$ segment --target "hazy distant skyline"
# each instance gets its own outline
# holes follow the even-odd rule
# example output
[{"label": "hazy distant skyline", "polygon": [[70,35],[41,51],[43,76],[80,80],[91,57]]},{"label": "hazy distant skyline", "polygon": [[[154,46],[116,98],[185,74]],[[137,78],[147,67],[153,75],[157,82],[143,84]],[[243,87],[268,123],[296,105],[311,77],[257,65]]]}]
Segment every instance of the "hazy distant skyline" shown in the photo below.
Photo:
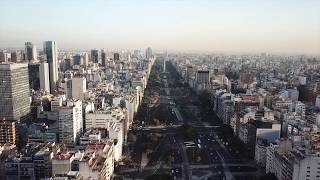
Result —
[{"label": "hazy distant skyline", "polygon": [[40,49],[44,40],[53,40],[58,42],[59,48],[70,49],[111,48],[109,49],[144,48],[149,46],[155,49],[164,49],[180,51],[190,50],[195,51],[220,52],[252,52],[291,53],[320,54],[320,0],[225,0],[116,0],[30,0],[26,1],[16,0],[0,0],[0,48],[23,48],[24,42],[29,41],[34,42]]}]

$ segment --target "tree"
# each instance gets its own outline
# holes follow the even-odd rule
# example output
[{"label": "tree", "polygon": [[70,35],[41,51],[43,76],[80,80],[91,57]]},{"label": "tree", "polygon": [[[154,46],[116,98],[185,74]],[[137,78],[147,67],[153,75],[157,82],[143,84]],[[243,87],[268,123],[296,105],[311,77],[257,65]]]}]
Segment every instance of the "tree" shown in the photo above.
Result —
[{"label": "tree", "polygon": [[157,174],[146,177],[146,179],[144,180],[171,180],[171,175],[167,173],[163,173],[165,174]]},{"label": "tree", "polygon": [[155,117],[152,121],[152,124],[157,126],[160,125],[160,120],[156,118]]},{"label": "tree", "polygon": [[128,156],[124,156],[121,161],[126,165],[129,165],[132,161]]},{"label": "tree", "polygon": [[207,90],[202,91],[199,97],[200,105],[201,105],[201,109],[205,111],[208,111],[211,105],[211,91],[206,89]]},{"label": "tree", "polygon": [[137,138],[133,133],[129,132],[128,135],[128,141],[134,143],[136,142]]},{"label": "tree", "polygon": [[259,180],[278,180],[278,178],[272,173],[267,173],[267,174],[259,178]]},{"label": "tree", "polygon": [[194,128],[191,125],[185,124],[181,126],[180,126],[178,131],[181,136],[186,140],[190,140],[194,139],[195,135],[196,137],[196,132]]}]

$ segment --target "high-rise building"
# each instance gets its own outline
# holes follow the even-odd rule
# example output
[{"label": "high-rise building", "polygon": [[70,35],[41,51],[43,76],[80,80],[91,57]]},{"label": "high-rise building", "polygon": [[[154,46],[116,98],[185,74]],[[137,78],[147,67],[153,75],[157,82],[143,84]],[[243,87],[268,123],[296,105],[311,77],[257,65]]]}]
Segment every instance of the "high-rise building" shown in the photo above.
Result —
[{"label": "high-rise building", "polygon": [[25,60],[30,61],[38,60],[37,59],[37,55],[36,46],[30,42],[26,42],[25,45]]},{"label": "high-rise building", "polygon": [[210,75],[209,71],[199,70],[198,72],[197,70],[196,76],[196,80],[198,84],[209,84],[210,82]]},{"label": "high-rise building", "polygon": [[87,52],[86,52],[82,54],[83,58],[83,64],[85,67],[88,66],[89,62],[89,56]]},{"label": "high-rise building", "polygon": [[104,50],[102,50],[101,53],[101,62],[103,67],[105,67],[107,63],[107,59],[106,54]]},{"label": "high-rise building", "polygon": [[82,65],[83,63],[83,57],[79,54],[75,54],[77,55],[73,56],[73,65]]},{"label": "high-rise building", "polygon": [[51,94],[57,88],[58,74],[58,54],[57,43],[54,41],[45,41],[44,44],[44,52],[47,58],[47,61],[49,65],[49,74],[50,88]]},{"label": "high-rise building", "polygon": [[315,105],[316,107],[320,109],[320,96],[319,94],[316,98]]},{"label": "high-rise building", "polygon": [[16,145],[17,141],[16,124],[14,121],[9,121],[1,119],[0,120],[0,145],[7,144]]},{"label": "high-rise building", "polygon": [[66,105],[67,106],[61,106],[58,111],[59,113],[58,121],[59,133],[59,140],[60,142],[68,145],[72,145],[76,144],[79,139],[83,129],[83,125],[82,106],[82,102],[81,100],[78,100],[74,101],[68,101]]},{"label": "high-rise building", "polygon": [[48,63],[30,63],[28,64],[29,82],[30,88],[35,90],[39,90],[41,89],[50,92],[49,73],[49,68]]},{"label": "high-rise building", "polygon": [[22,56],[20,52],[21,51],[15,51],[11,52],[11,62],[15,62],[16,63],[21,62],[22,58]]},{"label": "high-rise building", "polygon": [[120,59],[120,54],[118,53],[114,53],[114,59],[115,61],[119,61]]},{"label": "high-rise building", "polygon": [[0,54],[0,62],[8,63],[9,62],[11,58],[11,54],[5,51],[1,51]]},{"label": "high-rise building", "polygon": [[73,78],[72,79],[72,98],[77,99],[84,100],[84,94],[86,91],[86,78],[82,77],[75,77]]},{"label": "high-rise building", "polygon": [[29,85],[28,64],[0,64],[0,119],[4,118],[7,120],[19,121],[24,120],[29,117],[30,113],[30,90]]},{"label": "high-rise building", "polygon": [[99,63],[99,51],[96,49],[92,49],[91,52],[91,61],[94,63]]},{"label": "high-rise building", "polygon": [[152,54],[152,50],[149,46],[146,50],[146,59],[151,59],[153,55]]}]

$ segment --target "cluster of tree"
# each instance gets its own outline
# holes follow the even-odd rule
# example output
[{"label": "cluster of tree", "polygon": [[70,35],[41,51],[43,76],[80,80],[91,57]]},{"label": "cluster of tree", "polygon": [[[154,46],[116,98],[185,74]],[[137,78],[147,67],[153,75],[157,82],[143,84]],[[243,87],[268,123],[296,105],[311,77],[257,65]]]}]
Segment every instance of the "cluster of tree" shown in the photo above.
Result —
[{"label": "cluster of tree", "polygon": [[183,125],[179,127],[178,132],[183,138],[185,140],[193,140],[196,136],[196,131],[192,126],[187,124],[183,124]]},{"label": "cluster of tree", "polygon": [[161,174],[156,174],[149,176],[146,178],[144,179],[147,180],[171,180],[172,178],[170,174],[168,173],[165,173]]},{"label": "cluster of tree", "polygon": [[211,104],[211,91],[206,89],[207,90],[202,91],[199,96],[200,105],[202,113],[207,112],[210,110]]}]

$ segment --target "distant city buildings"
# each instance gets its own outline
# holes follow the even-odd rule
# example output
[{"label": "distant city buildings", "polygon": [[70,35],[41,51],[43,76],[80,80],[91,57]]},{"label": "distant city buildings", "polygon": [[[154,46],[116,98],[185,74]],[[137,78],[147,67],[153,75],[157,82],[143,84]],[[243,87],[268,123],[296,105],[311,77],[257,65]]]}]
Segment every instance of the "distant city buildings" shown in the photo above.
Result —
[{"label": "distant city buildings", "polygon": [[290,180],[307,179],[320,179],[319,168],[319,138],[318,134],[320,129],[320,101],[319,78],[315,78],[319,75],[316,69],[320,68],[319,57],[293,56],[282,56],[263,53],[259,55],[213,55],[187,54],[175,55],[171,62],[187,84],[198,93],[211,92],[211,107],[222,123],[231,128],[234,136],[240,140],[250,158],[255,160],[258,166],[265,169],[266,173],[273,173],[279,180],[286,179]]}]

